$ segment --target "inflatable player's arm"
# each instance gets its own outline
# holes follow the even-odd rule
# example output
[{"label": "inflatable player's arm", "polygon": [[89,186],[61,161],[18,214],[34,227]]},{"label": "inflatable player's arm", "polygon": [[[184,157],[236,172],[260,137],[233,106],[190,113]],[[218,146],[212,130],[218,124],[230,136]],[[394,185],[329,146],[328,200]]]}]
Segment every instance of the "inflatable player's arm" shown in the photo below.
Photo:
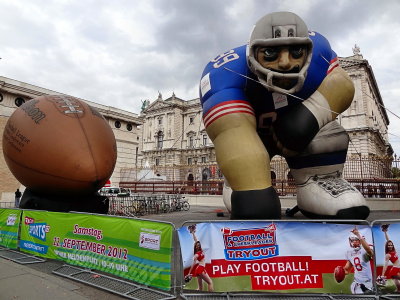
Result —
[{"label": "inflatable player's arm", "polygon": [[332,50],[328,40],[323,36],[316,32],[311,32],[310,37],[313,42],[313,54],[306,81],[303,89],[305,93],[303,96],[306,100],[302,102],[315,117],[320,128],[329,122],[333,120],[350,106],[354,96],[354,86],[352,81],[346,72],[340,67],[338,58],[336,53]]},{"label": "inflatable player's arm", "polygon": [[339,66],[337,66],[329,73],[318,88],[316,92],[303,102],[303,103],[317,119],[319,127],[320,128],[336,118],[338,114],[344,112],[350,105],[353,99],[355,91],[353,82],[345,71]]},{"label": "inflatable player's arm", "polygon": [[223,173],[233,190],[239,191],[263,189],[271,186],[270,178],[267,177],[270,173],[269,166],[269,156],[256,131],[256,121],[254,115],[238,112],[225,115],[216,120],[206,128],[207,132],[214,144],[218,163]]},{"label": "inflatable player's arm", "polygon": [[207,65],[203,73],[200,85],[200,97],[203,108],[203,121],[207,132],[214,144],[218,164],[233,190],[239,191],[261,189],[271,186],[270,180],[269,157],[256,131],[256,121],[253,109],[248,101],[244,91],[246,86],[246,77],[249,71],[246,60],[246,46],[241,46],[218,56]]},{"label": "inflatable player's arm", "polygon": [[[236,101],[222,104],[216,107],[208,114],[204,116],[207,132],[214,144],[215,148],[217,161],[219,166],[232,189],[231,200],[231,219],[263,219],[280,218],[281,210],[279,198],[271,184],[270,167],[270,159],[268,154],[256,131],[256,120],[251,106],[245,101]],[[211,113],[215,118],[208,124],[209,119]],[[223,96],[216,92],[215,97]]]}]

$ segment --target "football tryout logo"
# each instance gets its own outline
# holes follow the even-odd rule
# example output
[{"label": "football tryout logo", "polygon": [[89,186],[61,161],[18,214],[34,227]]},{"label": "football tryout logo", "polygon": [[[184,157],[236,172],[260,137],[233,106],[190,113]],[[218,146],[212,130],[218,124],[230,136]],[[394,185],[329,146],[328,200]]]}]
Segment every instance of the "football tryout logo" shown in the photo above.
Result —
[{"label": "football tryout logo", "polygon": [[225,247],[224,253],[226,260],[254,260],[274,257],[279,255],[279,248],[276,242],[276,228],[275,224],[271,224],[268,226],[259,228],[243,229],[234,230],[225,227],[221,229],[223,236]]}]

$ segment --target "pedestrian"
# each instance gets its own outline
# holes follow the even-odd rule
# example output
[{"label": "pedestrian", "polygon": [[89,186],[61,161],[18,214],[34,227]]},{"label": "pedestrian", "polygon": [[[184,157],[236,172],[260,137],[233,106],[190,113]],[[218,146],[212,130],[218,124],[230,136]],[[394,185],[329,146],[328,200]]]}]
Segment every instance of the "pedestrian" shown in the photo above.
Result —
[{"label": "pedestrian", "polygon": [[20,201],[22,194],[18,188],[15,193],[15,207],[18,208],[19,206]]}]

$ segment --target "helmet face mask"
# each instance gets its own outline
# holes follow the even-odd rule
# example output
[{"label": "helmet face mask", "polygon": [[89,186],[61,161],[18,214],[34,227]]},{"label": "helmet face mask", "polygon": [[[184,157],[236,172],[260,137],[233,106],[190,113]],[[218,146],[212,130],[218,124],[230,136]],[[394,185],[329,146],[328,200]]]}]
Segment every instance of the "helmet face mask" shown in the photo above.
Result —
[{"label": "helmet face mask", "polygon": [[[301,90],[304,83],[308,68],[311,60],[312,50],[312,42],[309,37],[307,27],[303,20],[293,13],[285,12],[279,12],[266,15],[257,22],[251,34],[250,40],[247,49],[247,56],[248,64],[252,72],[256,74],[260,82],[265,85],[268,90],[283,93],[293,93]],[[290,62],[293,66],[288,70],[278,67],[279,53],[283,51],[282,49],[288,49]],[[270,57],[271,61],[275,57],[275,66],[270,67],[264,62],[268,60],[268,52],[264,51],[266,50],[275,55]],[[260,51],[267,53],[263,60]],[[302,50],[300,57],[299,53],[295,53],[300,49]],[[301,57],[301,66],[298,62]]]},{"label": "helmet face mask", "polygon": [[296,86],[299,82],[299,77],[298,75],[306,60],[308,47],[304,45],[292,45],[294,46],[282,47],[257,47],[255,50],[257,62],[265,69],[269,71],[267,72],[260,71],[264,76],[269,85],[275,86],[289,91],[292,88]]}]

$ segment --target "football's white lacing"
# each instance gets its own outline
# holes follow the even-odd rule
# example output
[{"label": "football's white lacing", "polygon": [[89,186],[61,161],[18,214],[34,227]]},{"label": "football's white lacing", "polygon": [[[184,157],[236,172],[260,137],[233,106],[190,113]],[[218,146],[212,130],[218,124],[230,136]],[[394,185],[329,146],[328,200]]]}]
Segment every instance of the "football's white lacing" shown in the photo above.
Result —
[{"label": "football's white lacing", "polygon": [[337,197],[344,193],[348,191],[355,191],[355,188],[348,183],[347,181],[340,177],[340,172],[335,172],[335,173],[324,175],[315,175],[310,178],[312,180],[320,187],[325,191],[334,197]]}]

